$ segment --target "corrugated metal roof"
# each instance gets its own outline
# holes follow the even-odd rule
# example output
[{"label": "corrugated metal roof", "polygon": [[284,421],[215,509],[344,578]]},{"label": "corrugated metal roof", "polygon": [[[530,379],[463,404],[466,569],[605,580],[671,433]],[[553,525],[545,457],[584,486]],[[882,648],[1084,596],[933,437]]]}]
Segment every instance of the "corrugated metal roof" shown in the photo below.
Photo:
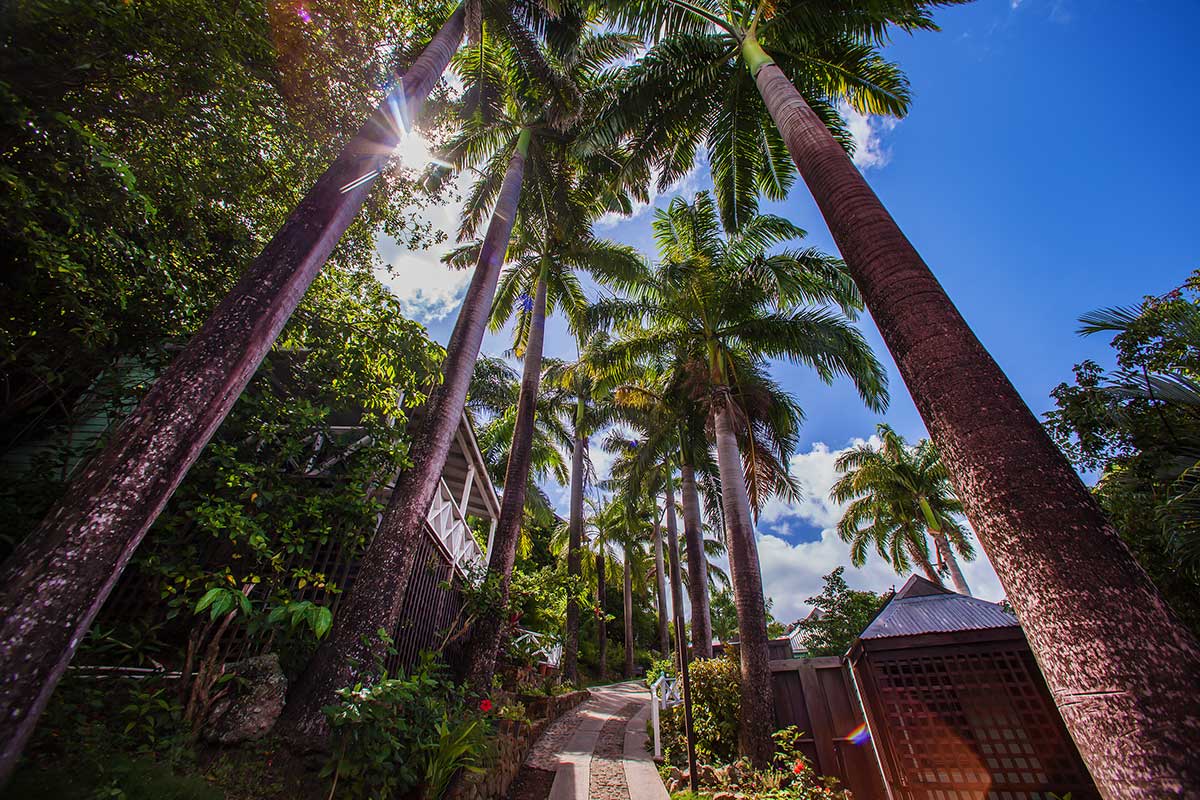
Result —
[{"label": "corrugated metal roof", "polygon": [[951,592],[917,576],[913,576],[880,613],[861,635],[860,639],[875,639],[926,634],[1013,627],[1018,625],[1016,618],[1003,610],[998,604]]}]

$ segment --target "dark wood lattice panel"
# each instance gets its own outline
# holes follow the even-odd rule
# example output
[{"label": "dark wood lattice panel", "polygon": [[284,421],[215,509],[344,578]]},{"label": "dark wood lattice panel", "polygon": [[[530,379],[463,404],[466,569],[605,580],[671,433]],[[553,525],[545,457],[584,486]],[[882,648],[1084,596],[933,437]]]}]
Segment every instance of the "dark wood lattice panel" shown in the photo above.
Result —
[{"label": "dark wood lattice panel", "polygon": [[872,654],[870,662],[896,768],[900,771],[900,796],[913,800],[1050,800],[1050,793],[1072,793],[1074,800],[1098,797],[1050,699],[1031,655],[1021,644],[1003,645],[994,643],[984,648],[943,648]]}]

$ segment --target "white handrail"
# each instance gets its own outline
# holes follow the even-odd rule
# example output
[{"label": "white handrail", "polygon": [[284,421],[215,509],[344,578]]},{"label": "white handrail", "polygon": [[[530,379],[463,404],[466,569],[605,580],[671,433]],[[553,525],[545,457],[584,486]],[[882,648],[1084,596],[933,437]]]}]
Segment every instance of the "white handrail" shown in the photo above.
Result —
[{"label": "white handrail", "polygon": [[533,652],[534,656],[541,656],[541,662],[552,667],[558,667],[561,662],[562,652],[562,645],[556,637],[524,629],[518,629],[519,634],[513,639],[514,643],[523,642],[528,642],[534,646]]},{"label": "white handrail", "polygon": [[682,700],[677,692],[677,681],[663,674],[649,685],[651,697],[651,718],[654,742],[654,756],[657,760],[662,757],[660,722],[660,709],[666,709],[681,704]]}]

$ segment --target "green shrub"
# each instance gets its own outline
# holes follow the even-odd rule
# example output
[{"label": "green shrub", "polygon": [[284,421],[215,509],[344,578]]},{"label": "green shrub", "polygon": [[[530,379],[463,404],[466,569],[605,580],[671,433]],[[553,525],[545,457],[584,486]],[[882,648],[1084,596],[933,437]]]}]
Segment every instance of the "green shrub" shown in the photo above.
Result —
[{"label": "green shrub", "polygon": [[[697,757],[700,762],[712,764],[727,764],[737,758],[738,716],[740,705],[740,666],[731,655],[708,659],[700,659],[690,663],[690,677],[693,724]],[[663,712],[661,723],[665,760],[682,768],[687,762],[686,745],[684,733],[684,711],[681,705]],[[663,669],[662,662],[657,662],[651,669]],[[670,675],[675,675],[672,665]]]},{"label": "green shrub", "polygon": [[470,701],[465,689],[448,680],[429,654],[424,654],[417,668],[407,677],[385,679],[367,688],[361,685],[339,690],[340,703],[325,709],[334,733],[334,753],[322,774],[332,778],[337,796],[353,798],[384,798],[403,795],[421,787],[425,797],[436,798],[459,768],[475,769],[485,756],[492,725],[490,700],[480,705]]}]

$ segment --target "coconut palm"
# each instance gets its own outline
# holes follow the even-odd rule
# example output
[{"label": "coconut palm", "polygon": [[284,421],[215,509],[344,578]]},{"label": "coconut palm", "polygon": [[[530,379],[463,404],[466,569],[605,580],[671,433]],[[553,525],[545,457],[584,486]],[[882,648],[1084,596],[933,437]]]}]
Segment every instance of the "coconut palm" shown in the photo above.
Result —
[{"label": "coconut palm", "polygon": [[[935,30],[930,9],[957,0],[797,0],[756,4],[741,0],[632,0],[617,7],[621,23],[663,39],[648,53],[642,73],[616,100],[603,135],[615,138],[626,132],[669,183],[692,167],[698,141],[705,135],[727,223],[738,223],[739,200],[757,193],[780,196],[791,172],[778,147],[780,140],[809,188],[924,421],[1025,630],[1068,727],[1102,794],[1148,798],[1171,786],[1200,784],[1200,765],[1178,746],[1181,733],[1200,739],[1200,644],[1171,612],[1070,465],[963,318],[934,275],[845,152],[843,128],[830,114],[830,99],[840,97],[863,113],[899,113],[907,105],[908,91],[900,72],[874,54],[892,30]],[[1112,656],[1086,670],[1077,668],[1099,641]],[[1111,726],[1112,719],[1138,720],[1130,729]],[[760,103],[774,124],[763,130]],[[968,389],[948,392],[948,381]]]},{"label": "coconut palm", "polygon": [[851,560],[856,567],[863,564],[870,544],[901,573],[908,570],[909,556],[921,566],[931,580],[941,585],[941,577],[930,564],[925,536],[926,530],[936,545],[940,568],[948,572],[958,592],[970,595],[970,590],[958,564],[955,550],[967,560],[973,559],[974,552],[965,529],[958,521],[962,510],[936,448],[926,439],[911,449],[889,425],[881,424],[876,429],[882,445],[861,444],[844,452],[837,460],[836,467],[841,476],[831,489],[830,497],[838,503],[850,503],[837,528],[842,539],[851,543]]},{"label": "coconut palm", "polygon": [[768,250],[800,238],[804,232],[779,217],[759,216],[746,220],[739,232],[723,238],[715,206],[707,194],[699,194],[692,205],[679,198],[654,217],[654,234],[663,261],[631,288],[629,297],[601,300],[592,316],[617,321],[623,335],[608,352],[610,361],[634,363],[669,351],[677,363],[678,386],[704,408],[716,448],[732,580],[738,607],[743,681],[739,742],[742,752],[759,764],[771,759],[772,699],[765,606],[752,517],[751,492],[780,481],[767,464],[785,465],[796,444],[801,410],[766,374],[766,359],[784,359],[813,368],[823,381],[848,376],[869,408],[880,409],[886,404],[885,373],[850,320],[859,306],[859,298],[841,263],[812,249]]}]

